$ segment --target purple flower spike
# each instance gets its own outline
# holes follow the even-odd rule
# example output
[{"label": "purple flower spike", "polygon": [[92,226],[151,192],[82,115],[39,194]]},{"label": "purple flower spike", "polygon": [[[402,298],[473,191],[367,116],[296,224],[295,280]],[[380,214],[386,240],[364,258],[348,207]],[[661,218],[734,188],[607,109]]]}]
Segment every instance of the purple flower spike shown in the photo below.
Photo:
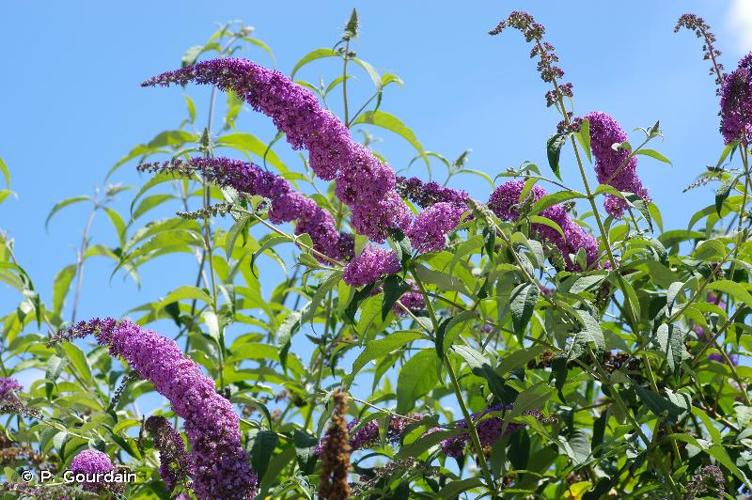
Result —
[{"label": "purple flower spike", "polygon": [[360,286],[372,283],[376,281],[384,275],[393,274],[399,271],[401,266],[396,254],[393,251],[373,246],[367,246],[360,255],[356,257],[345,267],[343,277],[344,281],[351,286]]},{"label": "purple flower spike", "polygon": [[336,194],[354,213],[353,224],[357,231],[377,242],[383,242],[388,228],[404,228],[409,212],[395,190],[396,182],[394,171],[378,159],[365,147],[352,139],[346,126],[333,114],[321,106],[316,96],[310,91],[298,85],[282,73],[265,68],[245,59],[223,58],[203,62],[157,76],[143,83],[144,86],[196,83],[214,85],[223,90],[231,90],[251,104],[254,109],[270,117],[278,129],[283,132],[293,149],[307,149],[309,153],[309,164],[316,175],[325,180],[336,179]]},{"label": "purple flower spike", "polygon": [[414,248],[423,253],[442,250],[446,245],[446,240],[447,234],[451,231],[459,224],[461,217],[465,210],[464,206],[444,202],[440,202],[433,205],[420,214],[413,222],[412,226],[408,229],[407,234]]},{"label": "purple flower spike", "polygon": [[[351,451],[354,451],[371,446],[379,439],[379,427],[378,422],[374,420],[371,420],[362,425],[358,430],[351,434],[350,439],[350,443]],[[359,424],[359,420],[352,420],[348,425],[348,430],[351,430]]]},{"label": "purple flower spike", "polygon": [[11,377],[0,377],[0,403],[7,399],[11,398],[15,392],[22,390],[22,385],[15,379]]},{"label": "purple flower spike", "polygon": [[[634,193],[645,201],[649,201],[648,193],[637,175],[637,158],[633,156],[625,149],[614,150],[612,146],[617,143],[622,143],[628,140],[627,135],[611,116],[602,112],[591,112],[584,117],[589,119],[592,151],[596,161],[595,168],[598,180],[602,184],[607,184],[623,192]],[[621,217],[628,204],[624,199],[607,194],[604,206],[609,214],[617,218]]]},{"label": "purple flower spike", "polygon": [[739,140],[744,145],[749,144],[749,139],[752,135],[752,52],[739,62],[738,68],[729,74],[725,75],[721,87],[720,94],[721,120],[720,129],[726,144]]},{"label": "purple flower spike", "polygon": [[118,321],[111,318],[106,318],[77,323],[63,335],[67,338],[81,338],[93,333],[101,345],[109,347],[110,355],[123,357],[140,377],[151,382],[156,390],[170,401],[173,411],[184,420],[185,430],[192,447],[191,452],[193,487],[198,499],[250,499],[256,495],[257,478],[250,466],[246,452],[242,445],[238,418],[231,403],[216,392],[214,382],[203,374],[201,369],[196,363],[186,356],[175,342],[126,320]]}]

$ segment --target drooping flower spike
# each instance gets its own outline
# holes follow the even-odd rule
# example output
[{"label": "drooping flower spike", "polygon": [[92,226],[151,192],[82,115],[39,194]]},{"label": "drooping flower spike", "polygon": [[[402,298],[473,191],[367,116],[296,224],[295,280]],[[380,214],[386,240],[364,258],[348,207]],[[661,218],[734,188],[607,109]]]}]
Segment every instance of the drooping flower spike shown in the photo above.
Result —
[{"label": "drooping flower spike", "polygon": [[294,149],[308,149],[310,167],[317,176],[325,180],[336,179],[336,194],[353,212],[353,225],[357,232],[376,242],[383,242],[392,228],[406,230],[412,219],[411,214],[395,190],[396,181],[394,171],[378,159],[364,146],[354,141],[345,125],[332,113],[322,107],[312,92],[298,85],[282,73],[265,68],[245,59],[223,58],[201,62],[175,71],[161,74],[144,82],[144,86],[196,83],[214,85],[223,90],[231,90],[252,105],[254,109],[272,118],[276,127],[286,135],[288,141]]},{"label": "drooping flower spike", "polygon": [[[634,193],[645,201],[649,201],[649,195],[637,174],[637,158],[628,151],[623,148],[614,149],[614,144],[627,142],[628,136],[612,116],[602,112],[591,112],[585,116],[589,122],[592,150],[596,161],[595,168],[598,180],[602,184],[607,184],[623,192]],[[608,213],[614,217],[620,217],[629,205],[627,201],[617,196],[607,195],[604,205]]]},{"label": "drooping flower spike", "polygon": [[[571,256],[576,255],[582,249],[585,253],[588,267],[592,267],[598,258],[598,245],[596,239],[570,218],[563,206],[557,204],[543,210],[538,214],[557,223],[564,233],[564,237],[556,230],[546,225],[536,223],[532,224],[531,229],[534,236],[548,242],[557,247],[560,251],[567,270],[576,270],[580,267]],[[500,219],[507,221],[516,221],[520,215],[519,211],[520,199],[525,183],[520,180],[512,180],[498,186],[489,199],[488,206]],[[545,195],[547,191],[535,184],[530,191],[533,203]]]},{"label": "drooping flower spike", "polygon": [[744,145],[748,145],[752,134],[752,52],[740,60],[737,69],[724,77],[720,92],[721,121],[720,128],[726,144],[739,141]]},{"label": "drooping flower spike", "polygon": [[150,416],[145,423],[145,428],[152,436],[155,448],[159,451],[160,459],[159,471],[168,491],[172,491],[178,483],[184,480],[191,475],[191,469],[190,458],[186,452],[183,440],[178,433],[163,416]]},{"label": "drooping flower spike", "polygon": [[110,318],[81,321],[60,335],[65,339],[81,338],[93,334],[101,345],[108,347],[111,355],[123,357],[141,378],[151,381],[156,391],[168,399],[175,414],[183,419],[186,433],[191,444],[191,458],[193,489],[199,499],[252,499],[256,494],[257,478],[250,466],[246,452],[242,446],[238,419],[230,402],[216,392],[214,382],[203,374],[201,368],[184,354],[174,341],[126,320],[120,321]]},{"label": "drooping flower spike", "polygon": [[338,232],[333,217],[309,198],[294,190],[287,180],[254,164],[229,158],[206,158],[196,157],[186,161],[178,159],[166,162],[139,164],[140,171],[186,173],[198,171],[209,181],[221,186],[229,186],[243,193],[262,196],[271,200],[271,208],[268,215],[274,224],[296,221],[295,234],[309,233],[315,249],[334,260],[349,260],[353,255],[353,238],[350,234]]}]

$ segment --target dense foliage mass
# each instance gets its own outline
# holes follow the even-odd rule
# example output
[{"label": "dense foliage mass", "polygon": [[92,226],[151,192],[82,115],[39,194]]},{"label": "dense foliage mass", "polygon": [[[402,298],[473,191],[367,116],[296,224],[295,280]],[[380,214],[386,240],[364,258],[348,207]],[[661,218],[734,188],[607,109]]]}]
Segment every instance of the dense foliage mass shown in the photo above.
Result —
[{"label": "dense foliage mass", "polygon": [[[49,216],[74,203],[92,206],[76,261],[57,274],[47,303],[13,252],[13,239],[2,234],[0,279],[18,291],[18,300],[3,311],[0,344],[0,494],[5,498],[557,498],[731,498],[752,494],[749,314],[752,310],[752,265],[749,142],[752,132],[752,53],[726,74],[710,28],[696,15],[683,15],[676,27],[695,32],[718,85],[721,156],[689,188],[718,183],[714,201],[691,216],[686,229],[666,230],[638,170],[668,160],[651,146],[662,134],[658,123],[640,130],[634,143],[613,116],[601,111],[574,112],[574,85],[566,82],[555,49],[530,14],[514,12],[489,33],[522,32],[546,87],[545,102],[562,119],[545,144],[549,166],[527,164],[495,175],[466,168],[467,152],[453,161],[423,147],[412,130],[394,114],[383,110],[387,87],[403,84],[396,74],[381,74],[353,51],[359,21],[354,11],[338,43],[306,54],[288,75],[236,55],[241,48],[272,53],[250,28],[230,23],[184,55],[181,68],[147,79],[143,87],[210,85],[206,124],[199,124],[195,101],[186,95],[188,119],[131,150],[106,176],[136,162],[144,177],[125,216],[113,207],[129,190],[116,184],[56,203]],[[165,266],[182,254],[195,259],[194,270],[180,264],[185,284],[125,313],[130,319],[76,317],[84,267],[93,256],[112,259],[114,272],[139,281],[142,265]],[[424,169],[420,177],[401,176],[372,146],[372,132],[381,128],[417,150],[409,164]],[[268,142],[236,125],[245,108],[270,118],[278,132]],[[297,78],[300,70],[325,58],[339,60],[341,71],[316,84]],[[114,245],[91,241],[91,222],[103,213],[117,234]],[[456,187],[466,173],[489,181],[487,197],[478,201]],[[363,103],[353,103],[354,71],[368,76],[374,87]],[[301,153],[295,166],[278,155],[285,143]],[[577,172],[581,185],[563,185],[561,169]],[[0,202],[10,195],[10,170],[0,161],[7,188],[0,190]],[[434,181],[431,166],[446,166],[445,183]],[[24,372],[37,374],[28,384],[18,382]],[[148,89],[171,98],[177,91]]]}]

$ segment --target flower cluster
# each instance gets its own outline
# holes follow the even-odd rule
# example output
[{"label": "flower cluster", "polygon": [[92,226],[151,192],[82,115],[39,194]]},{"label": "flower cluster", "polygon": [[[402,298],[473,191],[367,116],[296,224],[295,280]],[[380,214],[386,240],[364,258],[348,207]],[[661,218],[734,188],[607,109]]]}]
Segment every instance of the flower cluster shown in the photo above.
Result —
[{"label": "flower cluster", "polygon": [[[572,257],[582,249],[585,253],[589,268],[598,260],[598,244],[594,237],[586,232],[580,225],[570,218],[563,206],[557,204],[542,210],[539,215],[549,219],[558,224],[564,233],[564,237],[556,230],[546,225],[536,223],[531,226],[532,233],[537,237],[557,247],[560,251],[567,270],[576,270],[578,266]],[[534,185],[530,191],[531,199],[520,200],[525,184],[522,180],[513,180],[500,185],[492,194],[488,202],[488,206],[501,220],[514,221],[520,217],[520,208],[523,203],[535,202],[544,196],[546,192],[542,187]]]},{"label": "flower cluster", "polygon": [[348,480],[348,474],[351,466],[350,459],[349,429],[345,421],[348,405],[348,397],[345,392],[339,391],[334,394],[334,411],[325,436],[322,443],[320,455],[322,463],[320,475],[319,492],[320,498],[331,500],[349,498],[350,494],[350,486]]},{"label": "flower cluster", "polygon": [[445,202],[440,202],[431,206],[421,213],[414,221],[408,230],[407,233],[413,247],[420,252],[424,253],[442,250],[446,245],[446,240],[447,234],[451,231],[459,224],[462,214],[466,211],[466,207],[463,205]]},{"label": "flower cluster", "polygon": [[154,445],[160,455],[160,474],[168,490],[172,491],[179,482],[183,481],[191,475],[190,459],[185,449],[183,440],[176,430],[172,427],[165,417],[159,416],[150,416],[145,423],[145,428],[153,437]]},{"label": "flower cluster", "polygon": [[310,167],[318,177],[327,180],[336,179],[336,194],[353,212],[353,225],[358,232],[377,242],[384,242],[390,228],[406,229],[411,220],[411,214],[395,190],[396,181],[394,171],[378,159],[365,147],[352,139],[346,126],[333,114],[322,107],[312,92],[296,84],[282,73],[265,68],[245,59],[224,58],[201,62],[175,71],[163,73],[143,83],[144,86],[196,83],[214,85],[223,90],[230,90],[251,104],[254,109],[271,117],[276,127],[286,135],[288,141],[294,149],[308,149]]},{"label": "flower cluster", "polygon": [[396,273],[402,268],[395,252],[390,250],[371,245],[369,245],[345,267],[343,275],[344,282],[352,286],[360,286],[372,283],[377,280],[382,276]]},{"label": "flower cluster", "polygon": [[534,44],[530,54],[531,58],[539,57],[537,68],[542,80],[552,84],[554,88],[546,93],[547,106],[561,105],[564,97],[573,97],[573,87],[571,83],[557,83],[557,80],[564,76],[564,72],[557,64],[559,59],[552,44],[543,40],[546,28],[541,24],[536,22],[531,14],[520,11],[515,11],[488,33],[492,35],[498,35],[507,28],[513,28],[519,30],[523,35],[528,43],[533,42]]},{"label": "flower cluster", "polygon": [[464,191],[454,189],[445,187],[433,181],[425,183],[416,177],[409,178],[398,176],[396,179],[396,190],[402,197],[410,200],[422,208],[427,208],[437,203],[442,202],[465,205],[469,199],[468,194]]},{"label": "flower cluster", "polygon": [[205,158],[195,157],[186,162],[178,159],[167,162],[141,164],[138,170],[153,172],[170,172],[184,175],[193,172],[199,172],[209,181],[221,186],[231,187],[245,194],[262,196],[271,200],[271,207],[268,214],[271,221],[276,224],[285,222],[296,221],[295,234],[309,233],[314,245],[314,249],[335,260],[349,260],[353,253],[353,239],[351,235],[337,231],[334,219],[327,211],[321,208],[311,199],[292,189],[288,181],[251,163],[227,158]]},{"label": "flower cluster", "polygon": [[371,420],[360,426],[353,434],[352,429],[359,425],[359,420],[355,419],[348,424],[348,430],[350,433],[350,447],[352,452],[369,446],[379,440],[379,426],[377,420]]},{"label": "flower cluster", "polygon": [[720,129],[726,144],[738,141],[745,145],[749,144],[749,139],[752,134],[752,52],[739,61],[738,68],[729,74],[724,76],[720,91],[721,122]]},{"label": "flower cluster", "polygon": [[699,468],[688,484],[686,490],[687,498],[692,499],[702,496],[709,496],[710,493],[714,493],[719,500],[725,498],[725,485],[726,481],[722,471],[717,465],[708,465]]},{"label": "flower cluster", "polygon": [[716,84],[721,85],[723,81],[723,65],[717,59],[722,53],[715,48],[714,44],[716,40],[715,36],[710,29],[710,26],[700,17],[694,14],[684,14],[679,18],[673,32],[678,32],[682,27],[694,32],[697,38],[703,38],[703,55],[704,60],[710,60],[712,64],[708,74],[712,75],[715,74],[716,78]]},{"label": "flower cluster", "polygon": [[[350,450],[352,452],[370,447],[379,441],[380,432],[380,426],[378,421],[374,419],[368,421],[361,425],[360,419],[354,419],[347,424]],[[388,440],[394,442],[400,439],[409,425],[421,420],[421,415],[417,414],[412,416],[390,415],[387,422],[386,436]],[[316,447],[314,452],[316,456],[320,456],[326,445],[327,436],[324,436]]]},{"label": "flower cluster", "polygon": [[[613,149],[615,144],[620,144],[627,141],[627,135],[615,120],[608,114],[601,112],[591,112],[584,117],[589,120],[592,152],[596,160],[595,167],[598,180],[601,184],[607,184],[623,192],[633,193],[646,201],[650,201],[648,194],[637,174],[637,158],[624,148]],[[629,205],[627,201],[617,196],[607,195],[604,205],[608,213],[616,218],[621,217],[624,211]]]},{"label": "flower cluster", "polygon": [[22,385],[15,379],[11,377],[0,377],[0,404],[6,401],[12,400],[15,396],[15,392],[16,392],[22,389]]},{"label": "flower cluster", "polygon": [[[100,451],[91,449],[86,449],[77,454],[72,460],[70,466],[71,471],[75,474],[93,475],[99,473],[106,473],[112,471],[114,467],[108,455]],[[105,485],[95,481],[91,481],[87,479],[83,487],[88,490],[96,490]]]},{"label": "flower cluster", "polygon": [[[525,427],[525,424],[509,423],[505,426],[502,416],[488,414],[504,412],[512,409],[512,405],[494,404],[479,412],[475,412],[471,416],[477,432],[480,443],[484,450],[488,450],[499,439]],[[440,445],[442,450],[446,455],[459,459],[464,456],[465,448],[470,439],[469,433],[465,431],[442,441]],[[552,423],[557,419],[544,417],[539,410],[526,410],[522,415],[531,416],[543,423]],[[461,420],[455,424],[455,429],[467,429],[467,421]],[[430,429],[429,433],[436,429]]]},{"label": "flower cluster", "polygon": [[188,438],[192,446],[191,455],[193,486],[198,499],[216,498],[241,499],[252,498],[256,493],[257,478],[251,468],[245,451],[241,443],[238,418],[230,402],[216,392],[213,381],[204,375],[198,365],[185,355],[174,341],[142,328],[129,321],[118,321],[111,318],[106,318],[80,322],[61,334],[63,338],[72,339],[94,334],[100,344],[108,347],[112,356],[121,356],[143,378],[152,382],[156,391],[165,396],[170,402],[175,414],[183,419]]}]

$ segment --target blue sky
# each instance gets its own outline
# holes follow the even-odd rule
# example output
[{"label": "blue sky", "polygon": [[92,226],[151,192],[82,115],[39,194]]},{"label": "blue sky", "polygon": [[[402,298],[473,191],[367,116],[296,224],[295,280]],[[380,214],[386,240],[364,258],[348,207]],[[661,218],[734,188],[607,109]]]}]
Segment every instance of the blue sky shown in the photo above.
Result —
[{"label": "blue sky", "polygon": [[[673,167],[642,159],[639,172],[663,212],[667,228],[684,226],[690,213],[713,202],[711,190],[680,192],[708,164],[715,162],[722,148],[713,79],[707,75],[708,64],[701,60],[700,43],[689,32],[672,33],[677,16],[689,10],[703,16],[715,30],[727,69],[751,46],[750,11],[742,1],[630,2],[628,7],[607,2],[506,1],[502,2],[430,2],[418,1],[273,3],[269,2],[145,2],[136,0],[129,2],[3,2],[0,11],[0,37],[5,54],[0,89],[1,128],[0,154],[11,168],[17,198],[0,205],[0,227],[15,238],[18,257],[47,299],[51,296],[51,281],[57,270],[73,261],[87,213],[83,206],[66,209],[45,233],[43,220],[56,200],[92,191],[112,165],[133,146],[177,125],[186,114],[181,89],[141,89],[138,82],[156,73],[179,66],[180,57],[187,47],[205,42],[215,23],[239,18],[256,28],[255,34],[273,47],[278,68],[288,73],[300,56],[317,47],[330,47],[337,39],[352,7],[358,7],[362,30],[354,48],[379,70],[397,73],[406,85],[389,89],[382,109],[399,115],[415,132],[425,147],[453,158],[468,147],[473,150],[468,167],[494,174],[529,159],[545,168],[545,142],[559,119],[544,103],[545,84],[540,81],[521,36],[514,31],[492,39],[486,32],[513,9],[528,10],[547,26],[549,40],[556,46],[568,79],[574,83],[577,112],[604,110],[614,115],[628,131],[661,120],[666,139],[655,146],[673,161]],[[142,290],[117,278],[110,283],[111,262],[93,259],[87,269],[80,316],[120,315],[132,307],[163,295],[176,285],[193,278],[194,267],[152,265],[144,270]],[[377,131],[377,147],[397,169],[406,166],[413,153],[400,139]],[[267,120],[245,112],[238,127],[268,139],[274,135]],[[486,199],[491,189],[474,177],[456,178],[453,186],[468,189],[477,199]],[[310,80],[334,76],[333,67],[323,63],[309,66],[302,76]],[[100,218],[94,226],[94,242],[115,243],[109,224]],[[129,164],[115,175],[114,181],[135,184],[143,181]],[[578,182],[571,156],[565,154],[562,168],[565,179]],[[192,88],[200,114],[206,107],[206,92]],[[13,307],[17,298],[0,288],[0,301],[12,300],[3,310]],[[256,51],[243,54],[268,64],[268,59]],[[294,164],[294,156],[283,148],[279,151]],[[368,86],[364,76],[355,85]]]}]

